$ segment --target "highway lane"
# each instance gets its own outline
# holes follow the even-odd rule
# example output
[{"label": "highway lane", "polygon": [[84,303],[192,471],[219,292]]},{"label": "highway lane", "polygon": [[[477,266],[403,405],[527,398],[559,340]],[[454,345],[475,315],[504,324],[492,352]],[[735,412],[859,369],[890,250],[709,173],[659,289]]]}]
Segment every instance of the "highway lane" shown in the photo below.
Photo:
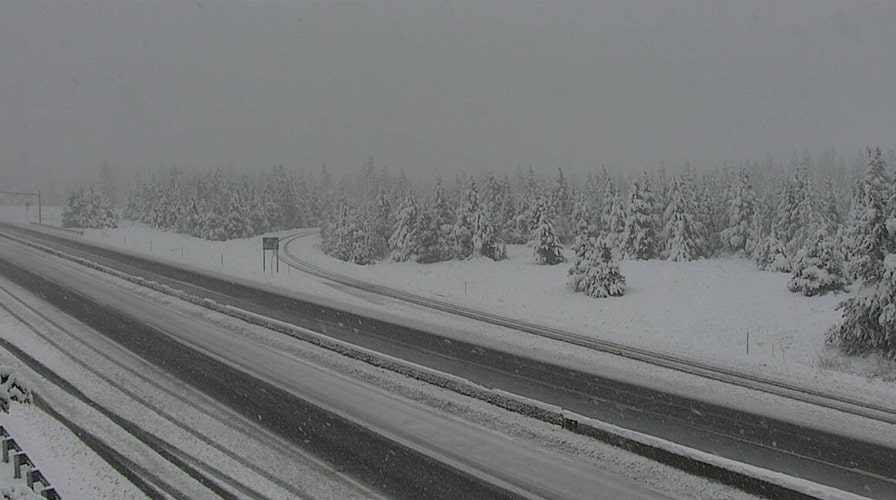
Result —
[{"label": "highway lane", "polygon": [[563,407],[582,414],[716,454],[857,493],[880,498],[896,498],[896,451],[885,447],[653,390],[481,347],[474,344],[447,339],[431,332],[423,332],[362,317],[185,270],[55,237],[14,229],[20,235],[123,271],[165,283],[188,292],[321,332],[336,338],[464,377],[485,386],[498,388]]},{"label": "highway lane", "polygon": [[[385,485],[386,494],[410,498],[496,498],[517,496],[543,498],[666,498],[656,492],[544,450],[528,448],[507,437],[438,412],[241,337],[190,315],[168,308],[133,291],[124,290],[72,267],[69,263],[22,251],[21,246],[0,240],[1,271],[13,281],[34,287],[45,299],[69,313],[73,313],[122,344],[183,377],[186,381],[258,418],[301,446],[311,440],[313,449],[370,484]],[[51,281],[32,273],[53,277]]]},{"label": "highway lane", "polygon": [[246,418],[191,387],[21,288],[0,277],[0,317],[3,325],[13,325],[12,332],[0,326],[0,346],[20,360],[19,366],[37,395],[37,403],[84,439],[114,467],[143,487],[151,497],[157,497],[162,489],[176,498],[278,498],[311,499],[325,492],[330,499],[378,498],[375,492],[349,480],[332,466],[325,464],[261,426],[255,418]]}]

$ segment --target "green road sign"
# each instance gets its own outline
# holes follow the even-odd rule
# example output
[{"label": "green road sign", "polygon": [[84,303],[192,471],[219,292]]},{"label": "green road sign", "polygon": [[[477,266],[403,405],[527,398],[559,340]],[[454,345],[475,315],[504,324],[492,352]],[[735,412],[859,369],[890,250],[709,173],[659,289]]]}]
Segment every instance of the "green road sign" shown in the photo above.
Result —
[{"label": "green road sign", "polygon": [[278,250],[279,246],[279,237],[263,237],[263,250]]}]

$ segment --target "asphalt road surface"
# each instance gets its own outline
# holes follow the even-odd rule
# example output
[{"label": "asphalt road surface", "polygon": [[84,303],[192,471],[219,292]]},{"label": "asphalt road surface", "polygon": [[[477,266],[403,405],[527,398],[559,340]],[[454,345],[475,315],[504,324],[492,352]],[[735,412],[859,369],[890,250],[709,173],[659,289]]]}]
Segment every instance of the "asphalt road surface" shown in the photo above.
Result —
[{"label": "asphalt road surface", "polygon": [[21,286],[26,286],[46,301],[81,320],[131,350],[247,416],[253,416],[285,438],[338,466],[346,473],[394,498],[632,498],[655,499],[667,497],[625,478],[607,474],[554,453],[522,444],[508,437],[404,399],[301,360],[221,328],[205,320],[173,309],[86,273],[75,266],[24,250],[21,246],[0,240],[0,269],[4,276]]},{"label": "asphalt road surface", "polygon": [[2,230],[134,275],[145,277],[197,295],[320,332],[338,339],[463,377],[481,385],[500,389],[566,408],[571,411],[718,455],[874,498],[896,498],[896,450],[806,427],[577,371],[441,336],[436,332],[424,332],[359,316],[168,265],[93,247],[63,238],[2,226]]}]

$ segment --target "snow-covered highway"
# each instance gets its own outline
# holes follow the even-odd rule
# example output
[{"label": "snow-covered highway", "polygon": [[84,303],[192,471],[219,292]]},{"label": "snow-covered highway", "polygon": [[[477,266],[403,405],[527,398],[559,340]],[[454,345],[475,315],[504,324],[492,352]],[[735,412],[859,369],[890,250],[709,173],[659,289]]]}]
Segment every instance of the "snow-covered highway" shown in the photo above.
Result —
[{"label": "snow-covered highway", "polygon": [[[484,386],[499,388],[570,409],[578,413],[655,435],[702,450],[865,495],[887,498],[894,488],[891,465],[894,453],[887,440],[888,432],[871,430],[885,425],[876,423],[861,423],[879,440],[871,441],[848,435],[855,427],[844,427],[835,421],[828,428],[799,425],[746,411],[722,407],[691,398],[594,375],[591,369],[581,372],[528,358],[529,354],[511,354],[466,341],[466,337],[447,337],[335,310],[322,303],[273,293],[195,271],[66,239],[15,229],[15,234],[134,275],[142,276],[187,292],[321,332],[328,336],[462,376]],[[813,409],[804,414],[822,422],[830,417],[828,412],[816,416]]]},{"label": "snow-covered highway", "polygon": [[[347,446],[376,443],[384,449],[378,459],[386,461],[397,452],[404,456],[394,459],[409,477],[401,477],[402,471],[387,463],[358,465],[387,473],[382,480],[400,483],[386,488],[389,493],[408,497],[422,493],[437,497],[489,497],[515,495],[554,498],[661,498],[665,496],[625,478],[602,472],[548,450],[534,448],[509,437],[415,403],[239,335],[213,322],[169,307],[94,272],[76,268],[62,261],[29,251],[9,241],[1,241],[0,247],[5,273],[39,272],[70,291],[61,293],[55,285],[30,277],[30,281],[48,298],[65,296],[82,306],[93,301],[103,306],[83,312],[100,325],[119,326],[119,313],[136,321],[128,331],[117,330],[117,340],[145,357],[169,364],[168,371],[200,379],[187,381],[202,386],[217,383],[219,391],[236,391],[251,411],[257,411],[259,420],[281,419],[280,427],[299,427],[299,435],[309,432],[308,439],[321,438],[302,426],[315,427],[314,423],[302,419],[291,401],[280,401],[279,407],[265,407],[266,397],[257,392],[277,391],[295,396],[330,415],[327,425],[342,421],[343,429],[365,429],[357,435],[329,436],[332,445]],[[358,460],[377,460],[377,451],[351,449]],[[236,373],[246,373],[265,382],[243,387]],[[152,339],[145,334],[163,332],[169,337]],[[187,344],[206,356],[189,351]],[[234,378],[213,380],[221,375]],[[83,297],[75,297],[74,290]]]}]

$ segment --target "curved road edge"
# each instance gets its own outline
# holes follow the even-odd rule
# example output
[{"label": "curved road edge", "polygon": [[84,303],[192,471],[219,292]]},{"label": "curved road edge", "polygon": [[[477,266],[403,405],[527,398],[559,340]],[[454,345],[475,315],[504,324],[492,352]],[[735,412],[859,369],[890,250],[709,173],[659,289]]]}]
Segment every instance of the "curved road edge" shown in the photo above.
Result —
[{"label": "curved road edge", "polygon": [[257,315],[235,307],[219,304],[155,282],[121,272],[79,257],[73,256],[46,246],[4,235],[8,238],[36,249],[227,315],[289,335],[350,357],[448,389],[549,423],[562,426],[568,430],[600,440],[695,475],[715,480],[755,494],[777,498],[848,498],[853,496],[845,492],[816,483],[767,470],[732,460],[718,457],[644,434],[624,429],[565,411],[560,408],[505,392],[482,387],[460,378],[355,346],[308,330]]},{"label": "curved road edge", "polygon": [[605,353],[620,356],[641,362],[791,399],[896,425],[896,409],[886,407],[802,387],[780,381],[735,371],[712,365],[632,347],[617,343],[587,337],[558,329],[519,320],[419,295],[361,280],[330,271],[300,259],[290,251],[289,244],[300,238],[315,234],[315,231],[306,231],[281,239],[285,256],[279,256],[280,260],[294,269],[356,289],[493,325],[503,327]]}]

